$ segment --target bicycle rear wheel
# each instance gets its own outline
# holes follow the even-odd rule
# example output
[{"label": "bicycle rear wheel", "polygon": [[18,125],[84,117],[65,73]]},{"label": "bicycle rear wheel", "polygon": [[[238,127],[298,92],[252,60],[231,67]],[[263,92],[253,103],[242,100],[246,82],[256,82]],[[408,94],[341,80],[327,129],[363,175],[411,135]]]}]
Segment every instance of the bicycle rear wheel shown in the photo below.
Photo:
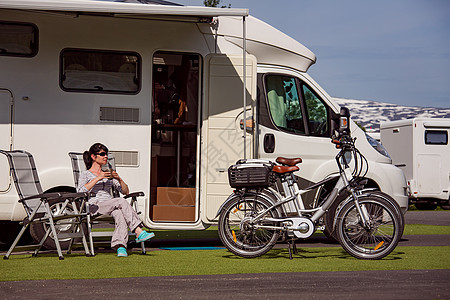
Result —
[{"label": "bicycle rear wheel", "polygon": [[397,245],[401,237],[403,231],[401,219],[399,213],[391,203],[379,197],[364,197],[363,199],[359,199],[359,203],[362,209],[366,210],[369,216],[369,228],[364,227],[361,218],[353,201],[346,204],[338,213],[336,224],[338,232],[339,241],[346,252],[359,259],[363,259],[374,260],[383,258],[392,252]]},{"label": "bicycle rear wheel", "polygon": [[220,216],[218,226],[219,237],[224,245],[228,250],[236,255],[247,258],[252,258],[260,256],[268,252],[278,240],[279,236],[279,230],[261,228],[258,226],[277,226],[276,222],[266,220],[266,218],[279,218],[279,214],[277,210],[273,209],[269,211],[258,221],[254,223],[252,221],[253,217],[272,206],[270,202],[257,193],[247,193],[242,196],[238,195],[227,203],[224,207]]}]

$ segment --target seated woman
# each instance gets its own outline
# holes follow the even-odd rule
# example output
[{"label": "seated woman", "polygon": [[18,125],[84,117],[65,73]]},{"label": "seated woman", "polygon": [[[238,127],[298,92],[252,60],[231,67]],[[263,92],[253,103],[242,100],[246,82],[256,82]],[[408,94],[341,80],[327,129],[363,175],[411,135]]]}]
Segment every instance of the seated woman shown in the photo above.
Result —
[{"label": "seated woman", "polygon": [[118,191],[125,195],[129,193],[128,186],[118,174],[116,171],[102,171],[102,166],[108,163],[108,148],[99,142],[90,147],[89,151],[84,152],[83,157],[87,170],[80,174],[77,192],[93,192],[96,196],[89,199],[90,211],[92,214],[96,213],[109,215],[113,217],[115,222],[115,229],[112,238],[111,247],[117,251],[117,255],[121,257],[127,257],[126,247],[128,239],[128,228],[136,234],[136,242],[140,243],[154,237],[154,233],[145,232],[142,228],[142,224],[137,214],[128,201],[120,197],[115,198],[109,193],[113,184]]}]

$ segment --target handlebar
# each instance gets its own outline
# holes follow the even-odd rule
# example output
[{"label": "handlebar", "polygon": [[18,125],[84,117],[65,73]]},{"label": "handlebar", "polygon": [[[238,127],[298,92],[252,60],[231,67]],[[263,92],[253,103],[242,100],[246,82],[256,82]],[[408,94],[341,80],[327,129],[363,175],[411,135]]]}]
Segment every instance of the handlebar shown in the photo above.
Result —
[{"label": "handlebar", "polygon": [[352,138],[348,135],[342,135],[339,137],[333,136],[331,142],[331,143],[335,144],[337,149],[340,149],[344,151],[349,151],[353,150],[355,146],[354,143],[356,139],[357,138]]}]

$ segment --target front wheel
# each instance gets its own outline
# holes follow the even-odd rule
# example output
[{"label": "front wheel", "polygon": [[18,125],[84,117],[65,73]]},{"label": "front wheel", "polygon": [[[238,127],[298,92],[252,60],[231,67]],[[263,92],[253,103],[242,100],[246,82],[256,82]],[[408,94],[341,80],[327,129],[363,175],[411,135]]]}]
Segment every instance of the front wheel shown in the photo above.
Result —
[{"label": "front wheel", "polygon": [[366,197],[358,200],[361,208],[366,211],[369,217],[368,226],[364,226],[355,204],[353,201],[349,202],[339,211],[336,222],[338,236],[341,244],[345,251],[356,258],[372,260],[380,259],[391,253],[397,245],[402,235],[403,229],[400,214],[390,202],[378,197]]},{"label": "front wheel", "polygon": [[219,237],[224,245],[228,250],[236,255],[247,258],[252,258],[260,256],[269,251],[277,241],[279,237],[279,230],[267,227],[277,226],[276,222],[266,219],[269,218],[279,218],[279,214],[277,210],[273,209],[268,211],[259,221],[253,222],[253,218],[273,205],[261,195],[257,193],[247,193],[243,195],[236,195],[224,206],[219,219],[218,228]]}]

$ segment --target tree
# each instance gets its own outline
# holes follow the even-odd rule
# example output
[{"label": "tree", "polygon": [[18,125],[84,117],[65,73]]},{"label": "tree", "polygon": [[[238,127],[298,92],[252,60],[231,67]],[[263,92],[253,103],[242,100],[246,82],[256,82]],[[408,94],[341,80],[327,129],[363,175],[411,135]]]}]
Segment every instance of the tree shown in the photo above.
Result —
[{"label": "tree", "polygon": [[[221,0],[204,0],[203,2],[204,6],[209,7],[218,7],[219,3],[220,5]],[[230,8],[231,6],[231,4],[228,4],[228,6],[221,6],[221,8],[228,8],[226,7]]]}]

